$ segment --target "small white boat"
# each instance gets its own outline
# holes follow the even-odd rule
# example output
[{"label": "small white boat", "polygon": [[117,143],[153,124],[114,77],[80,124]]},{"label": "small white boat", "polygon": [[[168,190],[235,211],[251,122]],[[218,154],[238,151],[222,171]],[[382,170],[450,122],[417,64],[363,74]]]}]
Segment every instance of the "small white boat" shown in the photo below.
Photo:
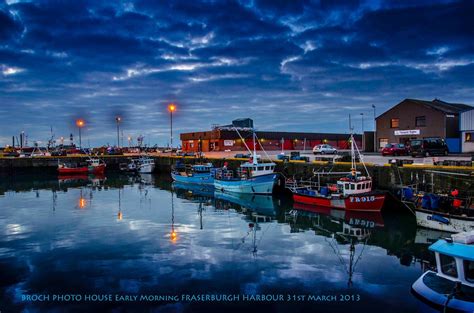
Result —
[{"label": "small white boat", "polygon": [[143,156],[138,159],[130,159],[128,163],[121,163],[119,166],[120,170],[124,172],[135,173],[153,173],[155,166],[154,160],[152,158],[145,156]]},{"label": "small white boat", "polygon": [[140,173],[153,173],[155,166],[154,159],[153,159],[149,157],[140,157],[138,160],[138,166],[137,166],[139,174]]},{"label": "small white boat", "polygon": [[419,301],[419,307],[421,312],[474,312],[474,231],[452,235],[451,238],[441,239],[428,248],[435,253],[436,263],[436,271],[430,270],[424,273],[412,286],[412,292]]}]

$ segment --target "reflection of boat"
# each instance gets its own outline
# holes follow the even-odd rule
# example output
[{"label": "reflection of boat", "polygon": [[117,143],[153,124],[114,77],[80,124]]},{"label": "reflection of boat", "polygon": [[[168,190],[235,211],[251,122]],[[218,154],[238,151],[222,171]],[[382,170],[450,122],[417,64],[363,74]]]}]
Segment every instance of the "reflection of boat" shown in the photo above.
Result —
[{"label": "reflection of boat", "polygon": [[353,211],[381,211],[386,196],[384,192],[372,190],[372,179],[366,168],[367,176],[359,176],[357,172],[355,158],[355,148],[359,149],[355,145],[355,141],[352,134],[350,139],[351,143],[352,165],[351,173],[345,177],[339,179],[336,184],[328,184],[328,186],[313,185],[307,186],[301,186],[294,182],[290,189],[293,193],[293,198],[295,202],[318,206],[330,207]]},{"label": "reflection of boat", "polygon": [[172,184],[173,189],[176,190],[177,196],[180,197],[180,195],[185,194],[194,198],[198,197],[202,197],[211,198],[214,196],[214,186],[195,184],[184,183],[176,181]]},{"label": "reflection of boat", "polygon": [[430,250],[435,252],[437,267],[437,271],[426,271],[412,286],[412,293],[420,300],[419,304],[422,312],[474,312],[474,231],[452,235],[451,238],[439,240],[430,246]]},{"label": "reflection of boat", "polygon": [[214,183],[214,167],[210,162],[205,164],[197,164],[193,165],[189,168],[177,166],[171,173],[172,179],[177,182],[186,183],[198,184],[213,185]]},{"label": "reflection of boat", "polygon": [[303,211],[316,213],[332,217],[338,219],[342,220],[349,225],[357,227],[367,228],[384,227],[384,221],[381,212],[371,212],[349,211],[343,211],[327,207],[321,207],[310,205],[298,203],[294,203],[294,209]]},{"label": "reflection of boat", "polygon": [[[274,172],[276,164],[272,162],[262,163],[258,163],[258,157],[256,153],[256,135],[253,130],[253,143],[254,145],[252,161],[242,163],[234,175],[234,171],[227,169],[227,165],[216,171],[214,182],[214,186],[218,190],[237,193],[258,194],[271,194],[279,176],[278,174]],[[252,151],[246,146],[250,153]],[[245,145],[245,140],[241,138],[244,143]]]},{"label": "reflection of boat", "polygon": [[274,198],[270,195],[241,194],[239,193],[221,192],[223,191],[216,190],[214,194],[215,198],[221,200],[234,203],[240,206],[248,209],[259,214],[271,217],[276,215],[277,205]]},{"label": "reflection of boat", "polygon": [[418,244],[432,244],[438,240],[440,239],[450,237],[451,233],[435,230],[424,228],[417,228],[416,232],[415,243]]}]

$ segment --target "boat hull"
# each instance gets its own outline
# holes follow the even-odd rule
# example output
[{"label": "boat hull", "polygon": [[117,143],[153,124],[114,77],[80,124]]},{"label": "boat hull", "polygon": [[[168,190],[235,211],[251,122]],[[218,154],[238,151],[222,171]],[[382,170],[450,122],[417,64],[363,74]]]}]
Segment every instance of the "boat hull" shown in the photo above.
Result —
[{"label": "boat hull", "polygon": [[278,179],[278,175],[279,174],[275,173],[270,174],[262,175],[243,180],[228,180],[214,179],[214,185],[216,190],[237,193],[260,194],[273,194],[273,189]]},{"label": "boat hull", "polygon": [[385,193],[370,193],[366,194],[352,195],[341,198],[330,198],[317,195],[312,195],[296,193],[293,193],[293,200],[296,202],[310,205],[340,209],[350,211],[381,212],[385,199]]},{"label": "boat hull", "polygon": [[[445,293],[438,292],[428,286],[430,280],[436,280],[436,273],[432,271],[427,271],[412,285],[411,292],[420,302],[420,312],[443,312],[447,301],[447,296],[454,288],[454,282],[451,282],[450,288],[443,288]],[[454,297],[449,300],[446,312],[474,312],[474,302],[468,301]],[[446,278],[445,281],[440,283],[446,284]]]},{"label": "boat hull", "polygon": [[153,173],[155,166],[154,164],[144,164],[139,166],[138,171],[140,173]]},{"label": "boat hull", "polygon": [[58,173],[61,175],[73,175],[77,174],[78,175],[83,174],[87,174],[89,171],[88,167],[84,167],[72,168],[62,167],[64,168],[58,168]]},{"label": "boat hull", "polygon": [[455,216],[438,212],[422,209],[415,209],[417,225],[423,227],[442,231],[455,233],[469,231],[474,229],[474,218],[470,217]]},{"label": "boat hull", "polygon": [[172,179],[177,182],[184,183],[194,184],[207,185],[213,185],[214,183],[214,177],[209,174],[207,175],[198,175],[194,174],[193,176],[184,176],[174,172],[172,172],[171,175]]},{"label": "boat hull", "polygon": [[101,164],[97,166],[89,166],[89,172],[93,174],[99,174],[99,175],[104,173],[105,171],[106,166],[105,164]]}]

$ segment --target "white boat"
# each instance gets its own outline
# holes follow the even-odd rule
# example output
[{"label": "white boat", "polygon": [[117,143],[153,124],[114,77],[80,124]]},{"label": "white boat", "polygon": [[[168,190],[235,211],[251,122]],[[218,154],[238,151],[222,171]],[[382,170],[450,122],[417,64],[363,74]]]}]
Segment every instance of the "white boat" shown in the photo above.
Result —
[{"label": "white boat", "polygon": [[435,253],[436,263],[436,270],[430,270],[424,273],[412,286],[412,292],[419,301],[419,307],[421,312],[463,312],[470,313],[474,312],[474,231],[452,235],[451,238],[441,239],[428,248]]},{"label": "white boat", "polygon": [[154,160],[152,158],[148,157],[142,157],[138,159],[138,166],[137,166],[139,174],[140,173],[153,173],[155,166]]},{"label": "white boat", "polygon": [[418,207],[415,209],[417,225],[423,227],[436,230],[447,232],[455,233],[467,231],[474,230],[474,217],[470,216],[462,215],[457,215],[429,210]]},{"label": "white boat", "polygon": [[130,159],[128,163],[121,163],[119,166],[120,170],[125,172],[134,173],[153,173],[155,166],[154,160],[149,157],[143,156],[138,159]]}]

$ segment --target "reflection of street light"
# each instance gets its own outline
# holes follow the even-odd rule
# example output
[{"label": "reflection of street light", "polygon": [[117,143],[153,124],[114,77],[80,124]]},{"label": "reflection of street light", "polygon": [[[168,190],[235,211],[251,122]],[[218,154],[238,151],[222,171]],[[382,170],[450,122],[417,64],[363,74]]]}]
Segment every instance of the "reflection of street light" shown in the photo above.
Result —
[{"label": "reflection of street light", "polygon": [[168,105],[168,110],[170,113],[170,145],[172,148],[173,144],[173,121],[172,116],[173,118],[173,113],[176,109],[176,105],[172,103]]},{"label": "reflection of street light", "polygon": [[121,121],[121,118],[122,117],[118,116],[114,119],[116,120],[117,128],[117,147],[120,147],[119,134],[119,125]]},{"label": "reflection of street light", "polygon": [[171,193],[171,202],[172,214],[170,238],[170,240],[173,244],[174,243],[177,241],[178,237],[177,233],[174,228],[174,194],[172,190]]},{"label": "reflection of street light", "polygon": [[122,220],[123,218],[123,214],[121,210],[121,192],[120,188],[118,189],[119,193],[119,209],[117,217],[118,220]]},{"label": "reflection of street light", "polygon": [[77,121],[76,119],[76,126],[78,127],[79,131],[79,148],[82,149],[81,138],[81,128],[84,127],[85,123],[86,122],[82,119],[78,119]]}]

